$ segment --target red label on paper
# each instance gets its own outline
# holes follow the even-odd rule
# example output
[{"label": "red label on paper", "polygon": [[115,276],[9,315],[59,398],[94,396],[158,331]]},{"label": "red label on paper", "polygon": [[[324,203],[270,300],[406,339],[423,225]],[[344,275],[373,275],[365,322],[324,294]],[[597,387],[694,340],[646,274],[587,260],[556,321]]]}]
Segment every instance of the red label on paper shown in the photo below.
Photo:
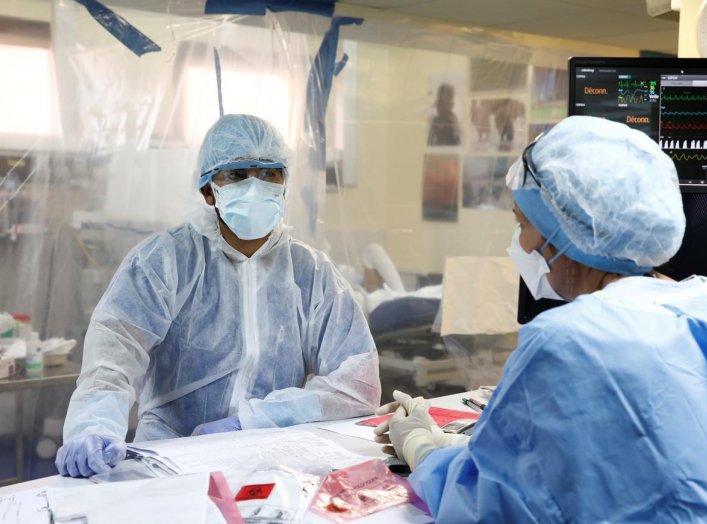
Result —
[{"label": "red label on paper", "polygon": [[235,501],[263,499],[267,499],[274,488],[275,484],[271,483],[269,484],[259,484],[243,486],[235,496]]},{"label": "red label on paper", "polygon": [[[461,419],[478,419],[480,415],[474,412],[453,410],[435,407],[431,407],[429,411],[430,416],[433,418],[437,425],[441,427],[450,422]],[[390,414],[360,421],[356,423],[357,425],[371,426],[375,427],[384,421],[392,417],[392,414]]]}]

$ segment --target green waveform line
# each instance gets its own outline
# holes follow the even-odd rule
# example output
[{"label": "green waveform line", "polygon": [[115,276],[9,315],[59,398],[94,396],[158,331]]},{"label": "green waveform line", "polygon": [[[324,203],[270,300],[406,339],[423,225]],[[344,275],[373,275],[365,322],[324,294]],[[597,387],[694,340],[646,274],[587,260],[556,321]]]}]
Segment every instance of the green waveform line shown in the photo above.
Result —
[{"label": "green waveform line", "polygon": [[707,95],[695,95],[688,93],[684,93],[676,95],[663,95],[661,100],[673,101],[677,100],[684,101],[707,101]]},{"label": "green waveform line", "polygon": [[698,154],[674,153],[669,155],[673,160],[680,161],[687,161],[698,160],[702,161],[707,160],[707,155],[703,154]]},{"label": "green waveform line", "polygon": [[618,89],[631,87],[645,89],[647,88],[647,81],[637,81],[619,80],[617,85]]}]

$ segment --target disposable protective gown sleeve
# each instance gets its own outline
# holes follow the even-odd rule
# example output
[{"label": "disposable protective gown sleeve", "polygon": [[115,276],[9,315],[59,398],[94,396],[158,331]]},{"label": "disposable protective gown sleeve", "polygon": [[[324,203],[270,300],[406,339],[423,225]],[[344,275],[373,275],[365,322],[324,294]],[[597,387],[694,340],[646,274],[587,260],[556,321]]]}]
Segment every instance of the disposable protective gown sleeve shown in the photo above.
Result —
[{"label": "disposable protective gown sleeve", "polygon": [[86,336],[82,372],[70,404],[64,429],[64,439],[94,433],[126,437],[128,411],[134,400],[139,400],[139,421],[135,441],[188,436],[198,424],[236,415],[244,429],[292,425],[305,422],[358,416],[371,413],[380,402],[377,352],[366,322],[345,281],[325,255],[290,237],[280,226],[250,259],[229,247],[221,237],[213,209],[203,209],[192,222],[151,237],[134,248],[124,260],[94,312]]},{"label": "disposable protective gown sleeve", "polygon": [[409,480],[417,493],[428,503],[438,523],[493,522],[705,522],[707,518],[707,315],[707,279],[697,277],[682,283],[671,283],[645,277],[631,277],[540,316],[520,330],[518,349],[508,359],[501,379],[467,446],[434,450],[423,460]]}]

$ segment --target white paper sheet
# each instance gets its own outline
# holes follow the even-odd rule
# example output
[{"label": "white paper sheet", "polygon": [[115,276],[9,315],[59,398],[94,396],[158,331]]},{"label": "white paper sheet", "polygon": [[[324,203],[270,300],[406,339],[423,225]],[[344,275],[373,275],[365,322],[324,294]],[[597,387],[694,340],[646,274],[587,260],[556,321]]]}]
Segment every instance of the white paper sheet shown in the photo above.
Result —
[{"label": "white paper sheet", "polygon": [[137,443],[129,446],[129,450],[165,459],[181,473],[224,471],[242,464],[265,461],[290,467],[299,471],[309,472],[313,470],[338,469],[362,462],[371,458],[352,453],[334,443],[307,432],[281,428],[233,432],[144,443]]},{"label": "white paper sheet", "polygon": [[50,514],[48,508],[47,498],[45,493],[46,488],[22,491],[0,495],[0,524],[49,524],[50,520]]},{"label": "white paper sheet", "polygon": [[373,417],[369,416],[352,421],[350,420],[319,426],[320,429],[334,432],[340,434],[367,440],[373,442],[375,437],[372,426],[365,426],[356,424],[360,420],[364,420]]},{"label": "white paper sheet", "polygon": [[[193,524],[214,522],[213,504],[208,497],[209,473],[196,474],[165,478],[85,485],[74,488],[47,488],[47,494],[55,524],[68,523],[79,517],[84,517],[90,524],[112,524],[166,522],[173,524]],[[217,522],[225,522],[219,513]]]}]

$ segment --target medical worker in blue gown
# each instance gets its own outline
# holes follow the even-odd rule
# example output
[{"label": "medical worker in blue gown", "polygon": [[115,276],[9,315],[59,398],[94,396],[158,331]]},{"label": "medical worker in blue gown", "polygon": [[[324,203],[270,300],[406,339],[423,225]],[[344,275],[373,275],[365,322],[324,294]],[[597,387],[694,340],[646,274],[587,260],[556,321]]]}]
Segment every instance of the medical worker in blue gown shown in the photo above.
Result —
[{"label": "medical worker in blue gown", "polygon": [[529,145],[506,177],[514,196],[517,226],[509,252],[534,297],[566,299],[569,303],[541,314],[520,330],[518,346],[506,363],[502,377],[471,437],[442,434],[427,413],[427,402],[395,391],[396,402],[382,407],[379,412],[396,411],[391,421],[376,428],[378,442],[391,442],[396,452],[415,469],[409,481],[440,523],[507,522],[707,522],[707,278],[696,276],[677,283],[652,271],[665,262],[679,249],[685,225],[675,168],[670,158],[649,137],[624,125],[597,118],[578,116],[562,120],[546,135]]},{"label": "medical worker in blue gown", "polygon": [[370,414],[381,402],[377,352],[363,315],[353,299],[350,289],[326,255],[292,238],[281,221],[287,184],[288,147],[279,132],[268,122],[249,115],[224,115],[207,133],[199,154],[200,186],[207,206],[187,224],[155,235],[140,243],[127,255],[94,312],[87,332],[81,374],[70,404],[64,428],[64,443],[55,461],[62,475],[87,476],[106,470],[124,457],[129,410],[136,400],[139,404],[139,420],[135,440],[140,441],[243,429],[273,427]]}]

